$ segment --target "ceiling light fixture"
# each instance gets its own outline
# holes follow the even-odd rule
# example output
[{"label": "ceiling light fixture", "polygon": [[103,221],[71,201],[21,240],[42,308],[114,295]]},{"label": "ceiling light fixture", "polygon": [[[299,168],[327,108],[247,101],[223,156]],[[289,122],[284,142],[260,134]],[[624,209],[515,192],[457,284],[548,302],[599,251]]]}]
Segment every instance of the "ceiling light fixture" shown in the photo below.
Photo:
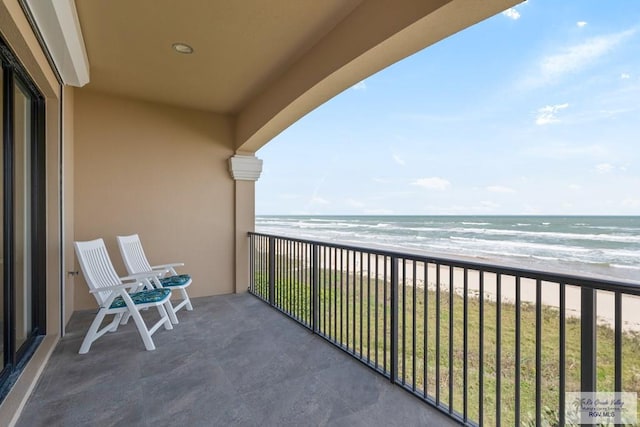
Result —
[{"label": "ceiling light fixture", "polygon": [[192,47],[184,43],[178,42],[172,44],[172,48],[177,52],[183,54],[192,54],[194,51]]}]

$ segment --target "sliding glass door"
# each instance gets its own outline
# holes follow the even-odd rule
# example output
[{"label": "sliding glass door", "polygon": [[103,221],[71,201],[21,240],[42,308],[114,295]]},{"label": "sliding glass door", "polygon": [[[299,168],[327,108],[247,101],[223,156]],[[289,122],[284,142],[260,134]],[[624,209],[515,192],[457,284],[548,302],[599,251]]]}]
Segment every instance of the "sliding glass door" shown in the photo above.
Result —
[{"label": "sliding glass door", "polygon": [[0,57],[2,64],[0,75],[0,134],[2,138],[2,149],[0,153],[0,194],[3,198],[0,213],[0,235],[2,242],[0,249],[0,275],[2,282],[0,293],[0,401],[37,344],[40,336],[45,333],[44,314],[45,288],[44,284],[45,232],[44,189],[45,185],[44,154],[44,101],[38,90],[0,38]]},{"label": "sliding glass door", "polygon": [[14,107],[13,111],[14,119],[13,128],[14,132],[13,145],[13,221],[13,275],[15,310],[15,342],[16,348],[20,348],[27,340],[33,329],[33,306],[31,269],[32,264],[31,247],[31,181],[30,173],[32,164],[31,159],[31,148],[33,119],[31,115],[32,104],[31,97],[27,91],[14,81]]},{"label": "sliding glass door", "polygon": [[[7,323],[5,319],[7,317],[5,288],[7,288],[5,281],[4,268],[4,243],[0,245],[0,280],[2,280],[2,285],[0,289],[0,373],[5,372],[5,353],[6,341],[8,337],[6,330]],[[4,98],[3,94],[4,70],[0,66],[0,136],[4,142]],[[0,209],[0,241],[4,242],[4,209]],[[4,201],[4,174],[0,172],[0,196]],[[4,165],[4,150],[0,150],[0,165]]]}]

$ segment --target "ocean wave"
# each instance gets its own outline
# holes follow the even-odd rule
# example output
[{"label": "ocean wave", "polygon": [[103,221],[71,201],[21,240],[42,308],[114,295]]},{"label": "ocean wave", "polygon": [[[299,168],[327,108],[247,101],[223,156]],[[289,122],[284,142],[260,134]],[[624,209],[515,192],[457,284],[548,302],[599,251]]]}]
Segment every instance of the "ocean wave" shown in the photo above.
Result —
[{"label": "ocean wave", "polygon": [[305,218],[307,217],[256,217],[255,230],[265,233],[328,242],[337,242],[359,246],[384,247],[401,252],[405,250],[420,251],[433,256],[452,257],[461,256],[486,260],[497,263],[501,260],[511,260],[515,263],[542,269],[549,268],[637,280],[640,269],[640,223],[638,219],[619,221],[608,221],[577,218],[573,220],[538,219],[523,217],[506,220],[502,218],[450,218],[336,217]]},{"label": "ocean wave", "polygon": [[615,268],[626,269],[635,270],[639,270],[640,272],[640,266],[623,265],[619,264],[610,264],[611,267]]},{"label": "ocean wave", "polygon": [[457,227],[449,229],[452,232],[459,233],[482,234],[502,236],[526,236],[534,238],[547,238],[556,240],[561,239],[565,240],[569,239],[578,240],[604,241],[611,242],[624,242],[640,243],[640,236],[636,235],[595,234],[586,234],[559,232],[535,231],[512,230],[498,229],[489,229],[485,228],[481,229]]},{"label": "ocean wave", "polygon": [[611,230],[625,232],[637,233],[640,232],[640,228],[629,227],[607,226],[593,226],[585,224],[584,228],[592,229],[605,230]]},{"label": "ocean wave", "polygon": [[494,247],[499,246],[504,246],[513,248],[534,249],[549,251],[557,251],[570,253],[581,252],[586,253],[591,251],[591,249],[577,246],[565,246],[532,242],[516,241],[500,241],[461,237],[457,237],[453,236],[450,240],[470,242],[473,244],[477,243],[477,244]]}]

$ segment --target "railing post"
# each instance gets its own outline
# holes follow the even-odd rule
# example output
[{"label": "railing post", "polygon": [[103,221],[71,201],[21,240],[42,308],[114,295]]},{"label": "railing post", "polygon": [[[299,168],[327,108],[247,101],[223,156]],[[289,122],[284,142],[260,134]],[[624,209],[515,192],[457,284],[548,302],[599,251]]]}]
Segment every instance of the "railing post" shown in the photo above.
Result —
[{"label": "railing post", "polygon": [[268,241],[269,248],[268,252],[269,256],[268,260],[269,262],[269,277],[268,281],[269,289],[269,302],[272,307],[275,303],[275,237],[269,237],[269,243]]},{"label": "railing post", "polygon": [[596,313],[596,291],[592,288],[583,286],[581,289],[581,388],[580,392],[596,392],[596,336],[597,332]]},{"label": "railing post", "polygon": [[249,243],[248,247],[249,269],[249,276],[248,291],[252,293],[255,292],[255,239],[253,234],[249,231],[248,236]]},{"label": "railing post", "polygon": [[313,243],[311,247],[312,253],[312,262],[311,266],[312,282],[311,319],[312,325],[312,329],[314,333],[318,332],[319,301],[319,276],[318,253],[318,245]]},{"label": "railing post", "polygon": [[392,255],[391,260],[391,290],[390,301],[391,307],[390,314],[391,318],[390,345],[391,356],[390,367],[390,382],[395,383],[397,378],[398,360],[398,350],[397,346],[398,336],[398,314],[397,310],[398,302],[397,300],[398,296],[398,258]]}]

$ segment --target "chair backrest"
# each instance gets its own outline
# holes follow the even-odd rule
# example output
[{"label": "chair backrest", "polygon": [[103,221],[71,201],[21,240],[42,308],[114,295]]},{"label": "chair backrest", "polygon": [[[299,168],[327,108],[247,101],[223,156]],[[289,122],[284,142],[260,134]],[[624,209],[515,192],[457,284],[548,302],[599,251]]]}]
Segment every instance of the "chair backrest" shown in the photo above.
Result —
[{"label": "chair backrest", "polygon": [[140,240],[138,234],[134,234],[127,236],[117,236],[118,245],[127,270],[129,274],[133,274],[151,271],[151,266],[146,257]]},{"label": "chair backrest", "polygon": [[[99,289],[106,286],[118,285],[122,283],[110,260],[104,241],[100,238],[95,240],[82,242],[78,241],[74,243],[76,254],[86,281],[91,290]],[[106,291],[102,292],[97,292],[93,294],[100,305],[102,305],[112,291]]]}]

